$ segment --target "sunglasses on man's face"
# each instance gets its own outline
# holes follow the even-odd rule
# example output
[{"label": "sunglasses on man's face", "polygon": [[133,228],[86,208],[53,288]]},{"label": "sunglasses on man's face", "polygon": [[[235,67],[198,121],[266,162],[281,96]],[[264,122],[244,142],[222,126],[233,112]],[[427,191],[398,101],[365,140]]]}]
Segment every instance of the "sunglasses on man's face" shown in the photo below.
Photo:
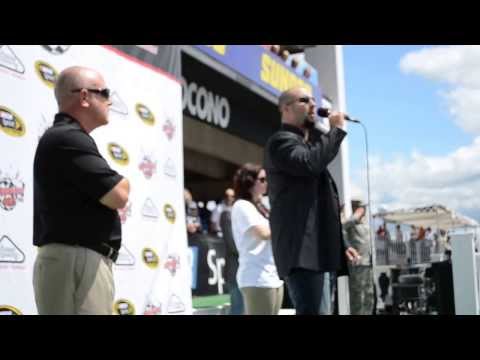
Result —
[{"label": "sunglasses on man's face", "polygon": [[86,91],[98,94],[104,98],[104,99],[109,100],[110,98],[111,93],[110,89],[106,88],[102,89],[93,89],[85,88],[81,88],[79,89],[75,89],[71,91],[72,93],[77,92],[79,92],[83,90],[87,90]]},{"label": "sunglasses on man's face", "polygon": [[315,102],[315,98],[313,97],[307,96],[305,97],[301,97],[296,100],[296,101],[301,102],[307,104],[311,101],[311,102]]},{"label": "sunglasses on man's face", "polygon": [[287,103],[287,105],[290,105],[296,102],[298,102],[308,104],[309,104],[311,100],[314,104],[315,102],[315,98],[311,96],[303,96],[305,97],[301,97]]}]

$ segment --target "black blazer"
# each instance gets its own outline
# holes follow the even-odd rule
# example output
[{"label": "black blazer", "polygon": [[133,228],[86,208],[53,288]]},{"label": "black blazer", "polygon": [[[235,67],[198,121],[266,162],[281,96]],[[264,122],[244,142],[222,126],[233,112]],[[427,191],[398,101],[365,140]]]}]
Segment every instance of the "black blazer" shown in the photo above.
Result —
[{"label": "black blazer", "polygon": [[269,197],[271,206],[270,219],[273,253],[279,276],[283,278],[289,274],[292,269],[298,267],[318,271],[336,271],[339,276],[348,274],[340,217],[339,200],[336,185],[326,166],[336,157],[346,132],[338,128],[333,128],[326,135],[316,130],[312,131],[308,142],[304,142],[304,132],[300,129],[283,123],[280,130],[270,137],[266,144],[264,166],[267,173],[269,188]]}]

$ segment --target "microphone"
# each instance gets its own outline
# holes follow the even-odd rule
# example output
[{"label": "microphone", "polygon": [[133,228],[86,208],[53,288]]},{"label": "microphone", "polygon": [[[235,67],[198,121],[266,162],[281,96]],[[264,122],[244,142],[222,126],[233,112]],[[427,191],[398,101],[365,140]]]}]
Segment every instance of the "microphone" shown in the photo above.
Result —
[{"label": "microphone", "polygon": [[[330,110],[326,108],[319,107],[317,110],[317,115],[321,117],[328,117],[330,114]],[[360,123],[360,121],[356,119],[351,118],[346,114],[344,114],[344,119],[348,121],[356,123]]]}]

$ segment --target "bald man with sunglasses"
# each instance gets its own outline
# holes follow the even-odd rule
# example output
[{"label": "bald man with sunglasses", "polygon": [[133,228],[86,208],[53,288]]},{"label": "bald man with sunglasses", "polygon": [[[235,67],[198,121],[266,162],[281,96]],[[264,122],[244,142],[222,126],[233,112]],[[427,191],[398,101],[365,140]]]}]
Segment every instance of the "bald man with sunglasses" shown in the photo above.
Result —
[{"label": "bald man with sunglasses", "polygon": [[271,207],[270,220],[273,253],[279,276],[284,279],[297,314],[302,315],[326,315],[331,313],[330,305],[329,272],[337,272],[338,276],[348,273],[346,260],[355,261],[359,256],[353,248],[345,249],[342,237],[342,229],[340,220],[339,199],[336,185],[327,168],[338,152],[342,141],[347,134],[342,129],[344,122],[344,114],[333,112],[329,117],[331,129],[326,134],[315,129],[315,118],[316,102],[307,89],[300,87],[286,90],[279,98],[279,108],[282,118],[281,128],[266,143],[264,165],[269,181],[268,191]]},{"label": "bald man with sunglasses", "polygon": [[39,248],[34,266],[33,283],[38,314],[52,314],[65,315],[70,314],[111,315],[113,310],[114,288],[112,264],[116,261],[121,244],[121,223],[117,209],[123,208],[128,200],[130,188],[129,181],[111,168],[99,152],[96,143],[90,135],[91,131],[100,126],[107,125],[110,102],[110,93],[103,78],[97,71],[82,67],[70,67],[61,72],[56,82],[55,95],[59,109],[53,124],[40,139],[34,159],[34,221],[33,244]]}]

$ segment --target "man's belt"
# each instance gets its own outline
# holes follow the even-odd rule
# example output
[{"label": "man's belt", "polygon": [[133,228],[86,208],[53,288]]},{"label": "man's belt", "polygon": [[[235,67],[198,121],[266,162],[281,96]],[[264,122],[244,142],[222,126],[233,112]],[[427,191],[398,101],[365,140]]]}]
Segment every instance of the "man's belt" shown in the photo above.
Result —
[{"label": "man's belt", "polygon": [[80,245],[82,246],[91,249],[110,259],[115,263],[117,259],[119,254],[118,250],[115,249],[109,245],[105,243],[98,243],[100,244],[96,244]]}]

